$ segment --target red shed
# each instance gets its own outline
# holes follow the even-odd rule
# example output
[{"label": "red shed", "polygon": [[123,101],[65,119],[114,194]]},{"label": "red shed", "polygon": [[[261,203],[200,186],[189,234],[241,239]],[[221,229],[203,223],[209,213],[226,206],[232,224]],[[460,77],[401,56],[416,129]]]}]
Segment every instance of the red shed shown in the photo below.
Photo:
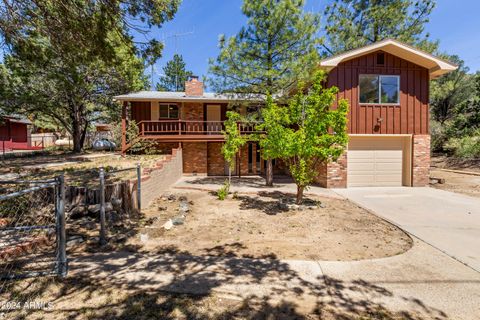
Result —
[{"label": "red shed", "polygon": [[28,120],[13,116],[5,116],[0,119],[0,150],[10,151],[11,150],[27,150],[32,149],[30,139],[29,125],[32,123]]}]

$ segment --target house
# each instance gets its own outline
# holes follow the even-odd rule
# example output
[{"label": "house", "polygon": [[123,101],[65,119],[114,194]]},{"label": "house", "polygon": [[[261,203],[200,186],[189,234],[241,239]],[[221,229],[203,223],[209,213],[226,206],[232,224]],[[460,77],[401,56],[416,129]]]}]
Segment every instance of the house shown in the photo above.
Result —
[{"label": "house", "polygon": [[[320,167],[317,182],[324,187],[385,186],[426,186],[429,181],[430,151],[429,118],[429,81],[458,68],[453,64],[395,40],[388,39],[324,59],[320,63],[320,67],[328,72],[327,85],[339,87],[338,99],[345,98],[350,104],[348,128],[350,139],[347,152],[337,161]],[[186,83],[186,92],[166,92],[146,91],[114,97],[123,103],[122,120],[124,129],[128,117],[139,124],[141,138],[154,139],[166,150],[181,146],[183,153],[183,174],[214,175],[226,175],[226,165],[220,152],[223,139],[221,132],[227,106],[238,103],[234,97],[203,92],[203,83],[194,77]],[[263,173],[265,166],[256,143],[249,143],[239,154],[236,167],[237,172],[243,175]],[[259,104],[253,100],[239,105],[241,113],[256,112]],[[251,132],[253,128],[239,124],[242,131]],[[127,147],[124,135],[121,151],[125,152]],[[280,162],[275,165],[276,171],[282,171]]]},{"label": "house", "polygon": [[32,123],[28,120],[17,116],[4,116],[0,118],[0,150],[4,151],[19,150],[28,150],[32,148],[31,143],[30,131],[30,127]]}]

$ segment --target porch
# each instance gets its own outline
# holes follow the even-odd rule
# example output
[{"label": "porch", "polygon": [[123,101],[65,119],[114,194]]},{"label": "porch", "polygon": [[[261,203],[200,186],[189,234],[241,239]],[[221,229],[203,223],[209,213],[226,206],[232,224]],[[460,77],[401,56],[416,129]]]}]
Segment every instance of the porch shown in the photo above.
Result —
[{"label": "porch", "polygon": [[[220,142],[224,141],[223,131],[225,130],[225,126],[224,121],[209,121],[187,120],[180,119],[176,120],[143,120],[138,122],[139,134],[143,139],[155,139],[164,142],[186,142],[190,141],[205,142]],[[256,130],[255,125],[240,122],[237,124],[241,134],[245,134],[260,133],[260,132]]]},{"label": "porch", "polygon": [[[143,139],[151,139],[163,143],[196,143],[223,142],[227,110],[234,110],[243,115],[259,113],[259,109],[263,103],[263,96],[253,96],[245,97],[212,93],[204,93],[203,88],[203,83],[199,81],[197,77],[192,77],[185,84],[185,92],[175,92],[143,91],[114,97],[116,101],[122,102],[122,152],[125,153],[128,149],[128,144],[126,140],[126,132],[129,121],[134,121],[138,125],[139,137]],[[239,131],[243,134],[257,133],[255,125],[244,123],[238,123]]]}]

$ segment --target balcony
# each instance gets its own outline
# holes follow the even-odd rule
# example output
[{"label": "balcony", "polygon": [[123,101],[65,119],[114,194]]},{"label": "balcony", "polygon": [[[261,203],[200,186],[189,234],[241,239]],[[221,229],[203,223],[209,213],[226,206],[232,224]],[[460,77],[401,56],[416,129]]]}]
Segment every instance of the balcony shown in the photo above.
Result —
[{"label": "balcony", "polygon": [[[193,141],[201,142],[208,141],[224,141],[224,137],[222,132],[225,128],[224,121],[207,121],[185,120],[161,120],[153,121],[145,120],[138,123],[140,136],[145,139],[153,139],[160,140],[164,142],[170,142]],[[255,125],[239,122],[238,124],[241,134],[261,133],[255,129]]]}]

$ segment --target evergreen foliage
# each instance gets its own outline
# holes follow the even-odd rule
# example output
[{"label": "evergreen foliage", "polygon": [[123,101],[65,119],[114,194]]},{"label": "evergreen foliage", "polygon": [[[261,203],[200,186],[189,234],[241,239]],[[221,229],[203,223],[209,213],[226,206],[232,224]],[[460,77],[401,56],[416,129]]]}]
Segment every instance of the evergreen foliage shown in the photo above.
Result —
[{"label": "evergreen foliage", "polygon": [[166,65],[163,69],[164,76],[161,77],[157,86],[157,91],[163,91],[180,92],[185,91],[185,81],[194,73],[186,70],[186,65],[181,55],[175,54],[172,60],[168,61]]},{"label": "evergreen foliage", "polygon": [[325,9],[326,25],[325,29],[326,37],[324,48],[326,54],[333,54],[353,49],[388,38],[392,38],[418,47],[430,52],[436,51],[439,42],[429,40],[429,34],[424,31],[425,24],[429,21],[429,16],[435,6],[435,0],[335,0]]},{"label": "evergreen foliage", "polygon": [[317,53],[319,15],[303,12],[304,0],[243,0],[242,13],[248,18],[246,26],[242,28],[238,34],[227,39],[223,34],[220,38],[220,54],[216,59],[210,61],[210,73],[214,76],[209,82],[217,92],[226,92],[264,94],[268,92],[276,94],[288,89],[301,75],[305,75],[307,70],[311,70],[316,63]]}]

